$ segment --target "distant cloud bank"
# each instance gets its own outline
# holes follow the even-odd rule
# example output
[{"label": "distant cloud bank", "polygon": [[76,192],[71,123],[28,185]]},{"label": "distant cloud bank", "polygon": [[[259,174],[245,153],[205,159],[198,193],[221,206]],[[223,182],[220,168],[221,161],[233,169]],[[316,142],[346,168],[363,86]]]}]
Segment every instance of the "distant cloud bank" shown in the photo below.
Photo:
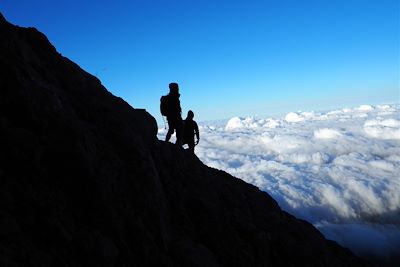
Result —
[{"label": "distant cloud bank", "polygon": [[[275,198],[281,207],[298,217],[310,221],[328,238],[334,240],[360,254],[373,254],[379,256],[394,254],[400,255],[400,105],[363,105],[357,108],[346,108],[323,113],[309,112],[291,112],[282,118],[245,118],[235,117],[227,121],[225,125],[204,125],[200,127],[201,141],[195,152],[206,165],[223,170],[252,184],[267,192]],[[164,130],[160,130],[160,139],[163,139]]]}]

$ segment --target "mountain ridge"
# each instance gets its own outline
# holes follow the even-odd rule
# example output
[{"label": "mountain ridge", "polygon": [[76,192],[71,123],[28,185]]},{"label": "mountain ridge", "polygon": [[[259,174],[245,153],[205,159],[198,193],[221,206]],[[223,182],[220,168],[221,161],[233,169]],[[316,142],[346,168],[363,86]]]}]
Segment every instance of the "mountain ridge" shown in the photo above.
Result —
[{"label": "mountain ridge", "polygon": [[155,119],[143,109],[133,108],[122,99],[111,94],[96,77],[87,73],[76,64],[59,54],[43,34],[33,28],[22,28],[8,23],[0,13],[0,135],[0,182],[0,264],[14,266],[249,266],[365,266],[366,263],[332,241],[328,241],[310,224],[284,212],[268,194],[222,171],[205,166],[196,156],[174,145],[157,139],[157,125]]}]

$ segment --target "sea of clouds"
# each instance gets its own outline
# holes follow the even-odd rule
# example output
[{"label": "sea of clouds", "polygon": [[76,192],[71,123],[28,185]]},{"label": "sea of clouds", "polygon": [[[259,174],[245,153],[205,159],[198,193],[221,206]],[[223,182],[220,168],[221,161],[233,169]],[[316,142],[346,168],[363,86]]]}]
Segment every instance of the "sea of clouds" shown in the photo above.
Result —
[{"label": "sea of clouds", "polygon": [[[225,123],[205,124],[200,125],[201,140],[196,149],[196,154],[206,165],[223,170],[256,186],[270,194],[283,209],[298,217],[309,221],[327,237],[349,248],[359,255],[367,254],[379,257],[389,257],[393,255],[400,255],[400,105],[363,105],[357,108],[347,108],[326,112],[291,112],[281,118],[246,118],[234,117]],[[159,138],[164,140],[165,130],[159,129]]]}]

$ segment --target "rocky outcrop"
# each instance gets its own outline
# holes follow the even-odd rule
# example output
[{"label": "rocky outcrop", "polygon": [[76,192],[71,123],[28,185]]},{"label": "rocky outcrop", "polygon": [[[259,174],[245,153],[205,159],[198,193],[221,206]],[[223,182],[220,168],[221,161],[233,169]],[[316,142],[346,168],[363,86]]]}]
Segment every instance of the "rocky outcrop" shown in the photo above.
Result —
[{"label": "rocky outcrop", "polygon": [[326,239],[310,224],[283,212],[271,197],[257,188],[227,174],[203,165],[197,157],[172,144],[157,140],[157,126],[153,117],[144,110],[133,108],[120,98],[114,96],[103,87],[98,79],[82,70],[79,66],[59,54],[43,34],[33,28],[23,28],[12,25],[0,15],[0,259],[0,266],[356,266],[365,264],[349,251]]}]

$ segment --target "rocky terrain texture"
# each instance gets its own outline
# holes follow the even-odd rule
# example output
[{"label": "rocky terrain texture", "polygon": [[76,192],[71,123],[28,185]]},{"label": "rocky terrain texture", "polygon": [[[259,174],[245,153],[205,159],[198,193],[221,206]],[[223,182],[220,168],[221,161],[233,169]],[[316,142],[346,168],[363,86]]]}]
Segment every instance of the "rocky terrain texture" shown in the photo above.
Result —
[{"label": "rocky terrain texture", "polygon": [[143,109],[136,109],[106,90],[97,78],[85,72],[77,65],[58,53],[43,34],[33,28],[24,28],[12,25],[0,14],[0,266],[366,266],[364,262],[334,242],[326,240],[311,224],[295,218],[282,210],[268,194],[224,172],[205,166],[197,157],[174,145],[157,140],[157,127],[155,119]]}]

